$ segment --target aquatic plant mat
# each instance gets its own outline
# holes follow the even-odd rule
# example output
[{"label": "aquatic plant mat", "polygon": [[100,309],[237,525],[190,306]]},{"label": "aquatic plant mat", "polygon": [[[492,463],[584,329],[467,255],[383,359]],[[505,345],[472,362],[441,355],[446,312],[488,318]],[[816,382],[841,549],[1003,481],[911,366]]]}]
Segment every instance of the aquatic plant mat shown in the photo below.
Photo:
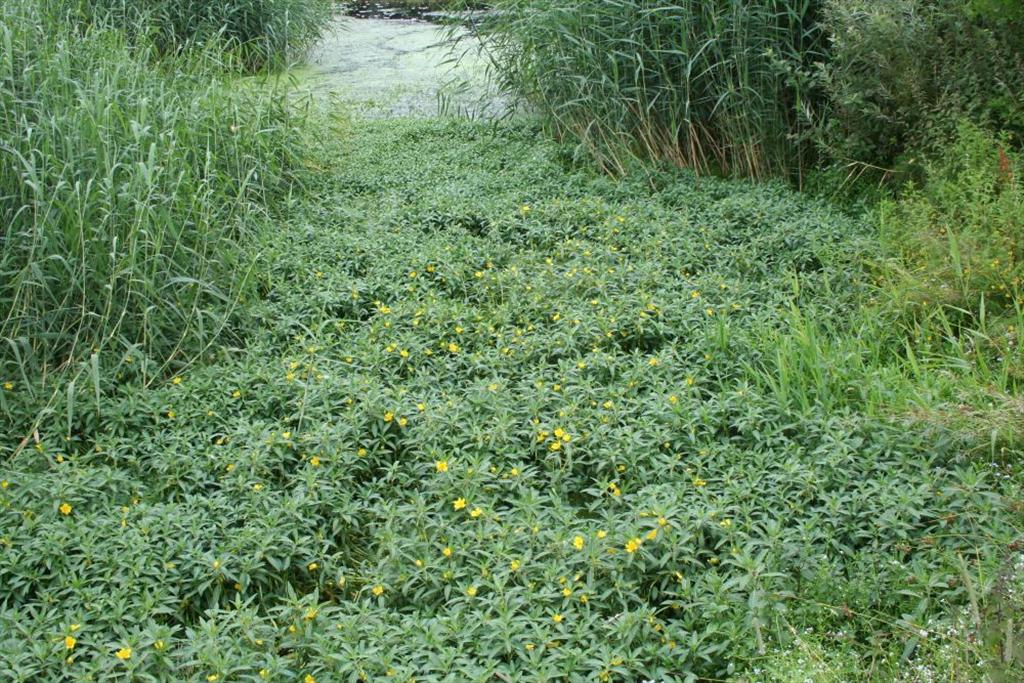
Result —
[{"label": "aquatic plant mat", "polygon": [[[401,120],[351,123],[324,152],[321,169],[262,247],[259,302],[251,302],[244,346],[218,349],[204,362],[148,384],[139,381],[148,361],[132,352],[101,357],[102,392],[78,405],[57,403],[32,433],[8,421],[0,502],[0,661],[13,680],[174,678],[360,680],[687,680],[726,677],[779,661],[814,672],[895,674],[907,663],[976,637],[986,616],[977,596],[992,595],[1020,529],[1020,474],[990,455],[967,457],[955,434],[906,427],[894,389],[852,370],[877,350],[864,340],[848,346],[814,336],[813,325],[857,339],[850,317],[870,289],[862,264],[875,255],[868,226],[780,186],[701,179],[679,170],[620,182],[563,166],[559,149],[527,125]],[[1,393],[0,414],[15,417],[28,389],[17,382]]]}]

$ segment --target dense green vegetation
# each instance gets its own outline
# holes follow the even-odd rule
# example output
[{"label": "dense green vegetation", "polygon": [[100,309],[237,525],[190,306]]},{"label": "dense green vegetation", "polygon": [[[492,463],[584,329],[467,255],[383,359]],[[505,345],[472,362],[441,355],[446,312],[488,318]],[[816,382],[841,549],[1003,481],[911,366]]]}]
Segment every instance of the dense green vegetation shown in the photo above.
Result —
[{"label": "dense green vegetation", "polygon": [[214,42],[246,69],[256,69],[267,65],[284,66],[292,59],[301,58],[321,34],[334,9],[332,0],[228,0],[221,3],[205,0],[63,0],[57,0],[57,7],[71,6],[72,10],[71,21],[114,23],[132,35],[143,35],[166,53]]},{"label": "dense green vegetation", "polygon": [[[242,75],[294,60],[318,33],[324,5],[293,1],[243,4],[14,0],[0,6],[0,670],[10,680],[381,681],[1019,681],[1024,638],[1022,328],[1024,324],[1024,156],[1020,149],[1019,16],[1011,2],[614,2],[502,1],[483,30],[496,77],[533,115],[494,123],[435,118],[383,120],[306,108],[272,77]],[[910,55],[958,41],[929,71]],[[710,171],[780,180],[721,179]]]},{"label": "dense green vegetation", "polygon": [[[753,186],[670,173],[623,184],[560,169],[557,147],[536,144],[533,130],[429,122],[354,124],[315,190],[267,246],[262,303],[250,311],[262,323],[243,350],[223,349],[216,362],[146,388],[135,380],[145,357],[107,354],[99,403],[58,405],[36,444],[13,457],[7,472],[4,630],[15,637],[3,656],[27,679],[71,672],[208,675],[349,678],[358,674],[483,681],[499,670],[510,676],[683,680],[688,672],[719,678],[757,661],[759,649],[794,643],[790,628],[846,632],[831,647],[874,643],[878,675],[893,675],[907,639],[996,579],[1019,518],[1003,497],[1019,495],[998,457],[970,460],[956,431],[908,430],[883,413],[910,389],[895,382],[899,369],[875,365],[894,339],[877,326],[842,349],[815,340],[814,328],[848,330],[845,313],[871,290],[862,264],[878,257],[867,225],[776,185]],[[19,387],[4,394],[7,414],[20,415],[30,400]],[[80,624],[71,666],[58,657],[71,623]],[[123,646],[138,654],[124,663],[112,655]]]},{"label": "dense green vegetation", "polygon": [[762,0],[743,2],[713,0],[666,2],[647,0],[496,0],[497,13],[480,27],[497,80],[505,91],[530,104],[552,128],[610,171],[623,172],[634,159],[658,159],[699,169],[756,176],[788,174],[799,178],[813,167],[834,162],[866,164],[881,170],[947,143],[961,117],[1021,133],[1024,116],[1019,94],[1024,88],[1024,17],[1008,3],[947,0]]},{"label": "dense green vegetation", "polygon": [[182,56],[159,59],[153,44],[141,37],[130,46],[110,22],[81,26],[56,3],[15,0],[0,7],[4,51],[0,69],[0,136],[4,163],[0,170],[0,297],[3,374],[31,385],[31,377],[84,359],[92,349],[120,352],[136,346],[158,360],[193,355],[229,324],[232,305],[247,293],[251,257],[240,248],[260,220],[264,201],[282,194],[301,145],[295,116],[286,112],[283,96],[259,87],[240,87],[211,45]]},{"label": "dense green vegetation", "polygon": [[497,3],[500,12],[482,29],[502,87],[539,109],[559,134],[575,140],[606,169],[622,172],[631,155],[668,160],[683,166],[765,176],[800,165],[802,149],[788,138],[806,128],[811,95],[791,71],[806,68],[821,59],[823,35],[813,28],[816,4],[802,0],[739,2],[720,0],[667,3],[644,0],[538,0],[511,0]]}]

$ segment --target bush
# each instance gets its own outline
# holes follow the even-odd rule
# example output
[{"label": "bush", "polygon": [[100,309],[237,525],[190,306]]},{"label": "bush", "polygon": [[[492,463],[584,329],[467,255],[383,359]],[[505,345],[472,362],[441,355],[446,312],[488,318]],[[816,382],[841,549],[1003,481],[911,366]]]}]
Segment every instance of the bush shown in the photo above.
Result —
[{"label": "bush", "polygon": [[480,29],[499,81],[507,92],[533,105],[559,135],[574,141],[608,170],[623,171],[630,157],[663,160],[699,169],[758,176],[793,170],[803,165],[805,146],[792,139],[808,128],[814,96],[805,73],[813,62],[822,59],[820,33],[815,26],[817,2],[798,2],[791,0],[654,2],[650,0],[583,0],[505,0],[496,4],[500,12]]},{"label": "bush", "polygon": [[1013,21],[1013,14],[1000,12],[998,2],[968,4],[955,0],[833,0],[825,4],[823,22],[832,39],[825,83],[829,103],[821,138],[829,156],[842,161],[853,161],[886,168],[914,160],[916,154],[937,152],[954,137],[958,121],[965,118],[984,126],[1024,133],[1024,108],[1018,94],[1024,90],[1024,24]]},{"label": "bush", "polygon": [[51,4],[19,0],[0,8],[0,33],[5,45],[0,68],[0,327],[4,358],[11,363],[62,364],[84,350],[113,342],[125,346],[140,344],[158,359],[198,349],[226,324],[226,308],[245,293],[247,261],[239,248],[258,221],[260,201],[285,184],[299,134],[280,99],[230,84],[209,52],[160,61],[148,43],[129,48],[120,32],[96,26],[78,32],[69,28]]}]

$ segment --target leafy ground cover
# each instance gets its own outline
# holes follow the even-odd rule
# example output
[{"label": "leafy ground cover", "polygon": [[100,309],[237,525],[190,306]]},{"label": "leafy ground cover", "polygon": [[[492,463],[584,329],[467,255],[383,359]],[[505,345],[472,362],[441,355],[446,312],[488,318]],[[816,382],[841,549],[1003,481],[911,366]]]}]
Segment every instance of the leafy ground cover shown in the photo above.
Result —
[{"label": "leafy ground cover", "polygon": [[[347,123],[304,192],[282,203],[264,247],[259,290],[233,345],[161,379],[142,353],[100,357],[96,388],[59,396],[29,434],[36,407],[26,383],[10,380],[0,393],[5,469],[0,488],[0,664],[16,680],[378,681],[799,679],[926,679],[937,671],[969,681],[992,654],[985,640],[986,597],[1004,580],[1021,521],[1020,475],[998,451],[969,457],[955,431],[913,429],[884,411],[871,376],[888,340],[882,327],[866,335],[852,313],[876,294],[869,264],[882,258],[871,225],[777,184],[754,185],[665,171],[616,180],[566,166],[562,149],[528,125],[427,120]],[[848,340],[845,344],[814,340],[806,318]]]}]

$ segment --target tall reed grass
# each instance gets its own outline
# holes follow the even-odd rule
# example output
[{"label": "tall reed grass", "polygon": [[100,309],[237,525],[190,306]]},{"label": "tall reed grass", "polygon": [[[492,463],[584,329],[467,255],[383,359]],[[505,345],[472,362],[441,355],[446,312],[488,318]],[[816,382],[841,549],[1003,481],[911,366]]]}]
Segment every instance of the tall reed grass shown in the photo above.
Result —
[{"label": "tall reed grass", "polygon": [[43,369],[64,366],[96,347],[138,347],[159,361],[197,351],[228,325],[231,304],[247,294],[249,261],[242,246],[261,222],[263,200],[285,189],[302,136],[282,97],[240,85],[219,61],[216,45],[183,57],[160,58],[158,46],[144,39],[130,42],[106,20],[82,27],[58,0],[9,0],[0,7],[0,363],[4,376],[37,375]]},{"label": "tall reed grass", "polygon": [[193,45],[217,44],[239,64],[250,70],[282,66],[302,57],[321,35],[335,7],[333,0],[226,0],[219,2],[204,0],[63,0],[73,6],[78,20],[82,22],[112,22],[132,35],[142,34],[163,52],[179,51]]},{"label": "tall reed grass", "polygon": [[496,81],[508,93],[531,103],[559,135],[575,141],[607,170],[621,173],[634,157],[663,160],[701,170],[755,176],[792,172],[805,166],[809,146],[805,138],[815,118],[814,64],[823,58],[824,37],[817,23],[818,0],[687,0],[671,2],[640,0],[498,0],[496,13],[479,27]]}]

